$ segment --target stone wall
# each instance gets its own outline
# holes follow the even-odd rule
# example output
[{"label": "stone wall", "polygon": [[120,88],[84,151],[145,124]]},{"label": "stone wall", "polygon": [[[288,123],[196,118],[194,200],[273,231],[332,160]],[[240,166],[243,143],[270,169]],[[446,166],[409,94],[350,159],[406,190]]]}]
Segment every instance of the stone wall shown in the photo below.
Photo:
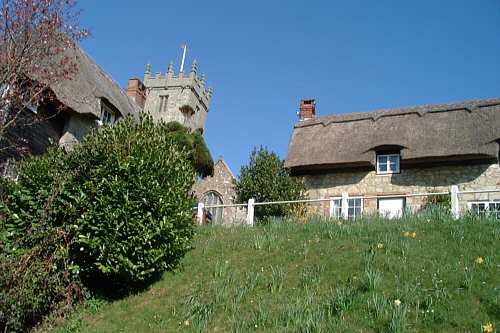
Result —
[{"label": "stone wall", "polygon": [[183,73],[174,74],[171,64],[166,74],[158,73],[152,77],[148,71],[145,76],[144,83],[147,90],[147,94],[144,107],[144,111],[152,116],[154,120],[167,122],[176,121],[193,130],[200,129],[204,132],[206,119],[209,108],[212,92],[211,88],[205,88],[205,78],[197,76],[195,63],[193,65],[190,72],[186,75]]},{"label": "stone wall", "polygon": [[70,113],[67,121],[65,124],[62,135],[59,140],[59,145],[64,148],[70,150],[77,144],[81,142],[86,134],[94,127],[96,126],[96,122],[90,117],[83,115],[75,113]]},{"label": "stone wall", "polygon": [[[234,185],[234,176],[227,165],[223,160],[218,160],[214,166],[214,175],[205,178],[196,183],[193,187],[193,192],[200,202],[204,202],[206,194],[213,191],[220,195],[223,204],[231,204],[235,203],[236,197],[236,193]],[[231,224],[244,223],[246,216],[245,208],[227,207],[223,207],[222,221],[217,221],[226,224]]]},{"label": "stone wall", "polygon": [[[310,198],[319,198],[340,197],[344,191],[351,196],[391,195],[449,191],[451,185],[458,185],[459,190],[480,190],[500,188],[500,168],[498,164],[481,164],[477,165],[443,166],[402,169],[400,174],[384,175],[377,175],[375,171],[340,171],[322,174],[304,176]],[[466,194],[460,195],[460,207],[462,212],[466,209],[468,201],[481,200],[495,200],[500,199],[500,193],[484,193],[482,194]],[[425,201],[426,197],[411,197],[406,200],[406,209],[418,210]],[[365,213],[376,212],[377,208],[377,199],[365,199],[363,201]],[[325,215],[329,213],[329,202],[325,202],[320,208]]]}]

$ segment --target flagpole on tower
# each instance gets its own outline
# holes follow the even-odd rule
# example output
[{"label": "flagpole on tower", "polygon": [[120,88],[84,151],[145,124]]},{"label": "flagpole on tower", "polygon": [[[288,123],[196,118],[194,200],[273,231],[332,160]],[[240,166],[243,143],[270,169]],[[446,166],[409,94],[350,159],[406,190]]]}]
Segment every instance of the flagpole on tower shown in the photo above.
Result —
[{"label": "flagpole on tower", "polygon": [[181,47],[183,48],[183,52],[181,62],[180,68],[180,72],[183,72],[184,68],[185,59],[187,51],[187,45],[185,42]]}]

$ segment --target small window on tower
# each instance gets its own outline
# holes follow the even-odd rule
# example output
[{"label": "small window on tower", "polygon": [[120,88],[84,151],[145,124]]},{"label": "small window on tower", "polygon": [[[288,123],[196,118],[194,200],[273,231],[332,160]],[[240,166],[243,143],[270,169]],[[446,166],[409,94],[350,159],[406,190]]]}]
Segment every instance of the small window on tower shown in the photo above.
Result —
[{"label": "small window on tower", "polygon": [[159,112],[165,112],[167,110],[168,96],[169,95],[161,95],[160,97],[160,101]]}]

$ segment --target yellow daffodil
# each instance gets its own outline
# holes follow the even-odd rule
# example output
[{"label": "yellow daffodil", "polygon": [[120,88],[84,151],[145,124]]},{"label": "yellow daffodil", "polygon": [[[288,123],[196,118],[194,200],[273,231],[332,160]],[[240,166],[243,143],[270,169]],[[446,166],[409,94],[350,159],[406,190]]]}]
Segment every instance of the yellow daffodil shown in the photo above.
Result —
[{"label": "yellow daffodil", "polygon": [[401,305],[401,301],[398,299],[397,298],[394,302],[394,303],[396,306],[400,306]]},{"label": "yellow daffodil", "polygon": [[189,320],[185,320],[184,323],[185,326],[189,326]]},{"label": "yellow daffodil", "polygon": [[410,233],[407,231],[406,231],[402,234],[406,237],[409,237]]},{"label": "yellow daffodil", "polygon": [[411,238],[416,238],[416,232],[413,232],[410,234]]},{"label": "yellow daffodil", "polygon": [[481,264],[484,263],[484,259],[482,257],[478,257],[475,259],[475,263],[477,264]]},{"label": "yellow daffodil", "polygon": [[377,249],[384,249],[384,244],[382,243],[378,243],[377,245]]},{"label": "yellow daffodil", "polygon": [[482,326],[483,332],[488,333],[492,333],[494,330],[493,325],[492,323],[488,323]]}]

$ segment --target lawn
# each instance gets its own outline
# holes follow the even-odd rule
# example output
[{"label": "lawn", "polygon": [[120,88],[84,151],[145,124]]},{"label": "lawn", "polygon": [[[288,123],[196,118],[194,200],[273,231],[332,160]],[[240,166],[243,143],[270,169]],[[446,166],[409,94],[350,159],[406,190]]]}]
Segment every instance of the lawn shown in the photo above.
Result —
[{"label": "lawn", "polygon": [[91,301],[78,309],[52,332],[484,332],[497,332],[500,322],[500,222],[496,220],[465,218],[456,222],[439,212],[395,220],[370,218],[346,223],[313,219],[306,223],[276,221],[265,226],[249,227],[198,227],[193,249],[186,257],[180,271],[167,273],[146,291],[117,301]]}]

